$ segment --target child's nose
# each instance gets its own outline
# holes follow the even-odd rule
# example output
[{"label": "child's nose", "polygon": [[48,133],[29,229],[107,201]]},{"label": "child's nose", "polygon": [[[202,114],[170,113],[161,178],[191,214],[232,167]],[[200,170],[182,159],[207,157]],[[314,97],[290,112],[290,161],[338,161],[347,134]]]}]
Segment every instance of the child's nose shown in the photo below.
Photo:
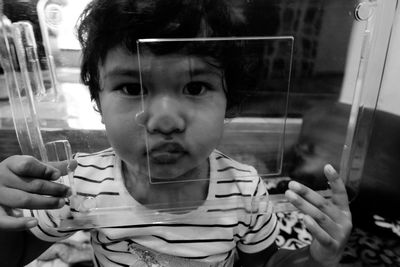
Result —
[{"label": "child's nose", "polygon": [[176,133],[184,131],[185,126],[184,111],[181,107],[180,103],[175,99],[171,97],[164,96],[162,97],[158,97],[147,102],[144,107],[144,111],[138,114],[136,118],[138,124],[144,126],[149,133],[156,133],[169,134]]}]

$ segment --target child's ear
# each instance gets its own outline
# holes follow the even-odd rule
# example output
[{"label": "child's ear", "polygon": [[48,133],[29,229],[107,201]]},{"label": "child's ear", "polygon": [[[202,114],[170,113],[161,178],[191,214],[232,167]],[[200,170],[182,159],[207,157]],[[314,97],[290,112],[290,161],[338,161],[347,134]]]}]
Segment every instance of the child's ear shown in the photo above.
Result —
[{"label": "child's ear", "polygon": [[101,123],[104,124],[102,113],[101,109],[101,105],[99,99],[94,99],[93,102],[93,106],[94,110],[100,114],[101,118]]}]

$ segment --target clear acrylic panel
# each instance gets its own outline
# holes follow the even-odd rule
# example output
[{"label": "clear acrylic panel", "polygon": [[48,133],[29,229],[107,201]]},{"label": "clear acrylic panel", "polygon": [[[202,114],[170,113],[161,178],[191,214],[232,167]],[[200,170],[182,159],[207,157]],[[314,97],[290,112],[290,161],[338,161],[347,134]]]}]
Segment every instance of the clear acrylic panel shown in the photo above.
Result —
[{"label": "clear acrylic panel", "polygon": [[[142,128],[146,137],[147,155],[146,167],[150,183],[162,183],[209,179],[224,170],[215,168],[210,159],[208,172],[192,174],[194,169],[211,154],[217,154],[216,158],[227,157],[256,168],[260,176],[265,177],[281,174],[290,79],[293,48],[293,37],[279,36],[275,37],[164,39],[141,39],[137,41],[139,77],[141,87],[129,89],[134,90],[141,89],[141,109],[136,116],[136,121]],[[282,92],[280,100],[272,107],[267,105],[256,107],[253,104],[254,99],[266,99],[274,91]],[[272,72],[272,64],[268,52],[278,49],[282,67],[279,72]],[[243,172],[240,176],[247,177],[249,173]]]},{"label": "clear acrylic panel", "polygon": [[2,55],[4,72],[7,88],[7,99],[11,105],[3,107],[1,114],[1,128],[15,128],[18,140],[23,154],[32,155],[43,160],[47,159],[45,147],[47,143],[62,140],[69,140],[73,154],[79,151],[94,152],[109,146],[99,114],[94,108],[87,88],[80,83],[78,70],[80,53],[79,43],[73,34],[75,24],[79,14],[88,1],[79,1],[79,9],[70,1],[39,0],[41,1],[4,1],[4,15],[2,19]]}]

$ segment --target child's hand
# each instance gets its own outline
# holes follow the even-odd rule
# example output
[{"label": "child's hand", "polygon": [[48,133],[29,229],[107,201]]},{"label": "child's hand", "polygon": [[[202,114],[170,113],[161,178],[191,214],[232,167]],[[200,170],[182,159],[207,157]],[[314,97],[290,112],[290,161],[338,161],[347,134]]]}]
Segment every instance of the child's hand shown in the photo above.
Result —
[{"label": "child's hand", "polygon": [[304,218],[304,222],[307,228],[311,233],[314,238],[310,247],[310,253],[313,259],[318,262],[321,266],[336,266],[340,260],[343,251],[352,228],[352,222],[347,195],[343,181],[331,165],[325,165],[324,172],[329,181],[332,192],[332,200],[327,200],[319,194],[311,189],[303,185],[293,181],[289,183],[289,189],[285,194],[289,201],[301,211],[306,214]]},{"label": "child's hand", "polygon": [[[37,225],[37,220],[29,217],[22,217],[21,211],[15,209],[53,209],[62,207],[65,203],[64,198],[71,194],[69,187],[62,184],[53,182],[63,175],[67,174],[68,161],[45,164],[30,156],[11,156],[0,163],[0,229],[9,230],[22,230],[33,227]],[[74,159],[70,164],[69,168],[73,170],[77,165]]]}]

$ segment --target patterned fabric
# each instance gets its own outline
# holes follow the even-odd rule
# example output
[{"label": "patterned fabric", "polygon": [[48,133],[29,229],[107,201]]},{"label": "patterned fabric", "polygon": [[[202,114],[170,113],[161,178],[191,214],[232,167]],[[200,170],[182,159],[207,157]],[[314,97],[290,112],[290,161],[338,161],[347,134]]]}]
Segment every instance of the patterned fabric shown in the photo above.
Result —
[{"label": "patterned fabric", "polygon": [[[171,215],[176,217],[174,222],[148,223],[139,212],[125,215],[134,218],[135,223],[126,224],[116,227],[99,228],[91,231],[91,242],[94,252],[94,261],[97,266],[232,266],[236,256],[236,247],[246,253],[254,253],[262,250],[273,244],[277,233],[277,221],[269,202],[263,202],[267,206],[261,207],[265,212],[257,214],[246,213],[235,216],[224,216],[227,211],[246,208],[246,203],[255,197],[268,197],[265,185],[262,181],[253,167],[236,162],[218,151],[214,151],[209,157],[210,167],[210,178],[208,195],[204,204],[197,209],[188,213]],[[76,158],[79,164],[74,174],[74,181],[78,195],[92,198],[95,202],[96,207],[108,207],[129,206],[142,211],[147,209],[132,198],[125,188],[121,173],[121,163],[113,150],[109,149],[95,154],[78,154]],[[58,223],[57,219],[64,210],[55,211],[32,211],[31,214],[39,219],[39,226],[32,230],[35,235],[44,240],[53,241],[61,240],[73,234],[73,231],[60,231],[55,228]],[[238,200],[231,203],[237,203],[235,207],[229,207],[224,204],[207,206],[208,203],[225,203],[226,200]],[[191,216],[195,216],[196,220],[186,220]]]},{"label": "patterned fabric", "polygon": [[298,249],[311,244],[312,239],[311,235],[304,225],[303,220],[304,214],[297,211],[291,212],[277,212],[276,214],[278,219],[278,223],[279,233],[276,240],[277,247],[288,249]]},{"label": "patterned fabric", "polygon": [[[390,221],[380,216],[374,215],[376,227],[375,232],[380,232],[380,234],[376,234],[372,231],[367,231],[358,227],[354,227],[344,251],[340,266],[385,267],[400,267],[400,239],[397,233],[398,221]],[[280,247],[288,249],[296,249],[311,244],[312,236],[305,227],[303,220],[304,215],[300,212],[296,211],[290,212],[277,212],[278,224],[280,230],[275,243]],[[390,229],[386,233],[382,232],[383,229]]]}]

